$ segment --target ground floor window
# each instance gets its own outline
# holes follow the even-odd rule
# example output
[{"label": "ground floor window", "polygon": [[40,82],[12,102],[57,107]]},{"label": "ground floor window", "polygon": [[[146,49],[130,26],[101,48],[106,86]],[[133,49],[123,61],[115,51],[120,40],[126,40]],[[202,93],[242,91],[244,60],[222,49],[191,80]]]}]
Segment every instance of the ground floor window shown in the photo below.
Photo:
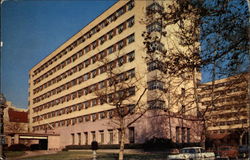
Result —
[{"label": "ground floor window", "polygon": [[95,131],[93,131],[91,132],[92,136],[92,141],[96,141],[96,135]]},{"label": "ground floor window", "polygon": [[72,143],[73,146],[75,143],[75,136],[73,132],[71,135]]},{"label": "ground floor window", "polygon": [[102,130],[98,132],[100,132],[100,144],[104,144],[104,131]]},{"label": "ground floor window", "polygon": [[81,133],[78,133],[78,145],[81,145]]},{"label": "ground floor window", "polygon": [[85,145],[88,145],[88,132],[84,132],[85,141]]},{"label": "ground floor window", "polygon": [[113,139],[114,135],[113,134],[113,130],[108,130],[109,134],[109,144],[113,144]]},{"label": "ground floor window", "polygon": [[135,131],[134,127],[130,127],[129,130],[129,143],[135,143]]}]

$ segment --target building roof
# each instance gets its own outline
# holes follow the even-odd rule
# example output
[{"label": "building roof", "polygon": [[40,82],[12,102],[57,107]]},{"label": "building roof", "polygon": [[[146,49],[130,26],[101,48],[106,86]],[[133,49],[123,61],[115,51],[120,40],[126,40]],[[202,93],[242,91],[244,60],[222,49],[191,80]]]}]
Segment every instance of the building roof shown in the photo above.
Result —
[{"label": "building roof", "polygon": [[11,108],[8,108],[9,120],[11,122],[27,123],[28,123],[28,112],[22,111],[17,111]]}]

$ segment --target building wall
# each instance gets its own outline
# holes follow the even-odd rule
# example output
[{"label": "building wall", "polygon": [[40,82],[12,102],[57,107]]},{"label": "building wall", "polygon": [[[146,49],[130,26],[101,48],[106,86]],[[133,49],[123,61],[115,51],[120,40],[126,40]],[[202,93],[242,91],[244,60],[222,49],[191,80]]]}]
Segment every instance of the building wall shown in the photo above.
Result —
[{"label": "building wall", "polygon": [[[27,109],[16,108],[10,101],[7,101],[6,104],[6,108],[4,110],[4,132],[9,132],[7,133],[16,132],[26,132],[28,131],[28,127],[29,123],[28,122],[27,115],[26,115],[28,111]],[[17,114],[14,115],[8,115],[10,114],[9,110],[11,110]],[[14,119],[9,117],[11,116],[15,116]]]},{"label": "building wall", "polygon": [[[145,60],[146,54],[146,50],[143,44],[144,39],[141,35],[146,29],[146,24],[142,22],[145,16],[147,5],[151,5],[153,1],[119,1],[111,7],[63,44],[57,49],[32,68],[29,73],[29,112],[30,130],[37,132],[50,132],[59,133],[61,137],[59,142],[61,147],[73,143],[73,136],[75,144],[77,141],[77,136],[84,137],[84,132],[88,132],[88,144],[91,144],[91,137],[94,132],[98,133],[103,130],[104,134],[104,143],[108,145],[107,137],[111,134],[113,118],[109,117],[115,107],[105,103],[101,105],[101,101],[97,95],[97,91],[103,91],[111,86],[108,73],[104,68],[107,62],[115,62],[116,66],[114,71],[126,77],[123,81],[129,82],[135,86],[129,90],[133,94],[130,98],[127,103],[133,104],[142,94],[150,81],[154,80],[155,76],[163,76],[156,70],[148,74],[148,67]],[[161,89],[155,88],[146,92],[145,96],[143,96],[139,105],[145,108],[150,107],[151,109],[162,110],[173,112],[179,112],[182,106],[188,103],[191,97],[186,98],[185,103],[182,94],[182,88],[190,86],[190,82],[184,83],[179,82],[180,78],[177,77],[170,80],[171,86],[166,85]],[[134,127],[136,135],[135,143],[142,143],[146,138],[142,136],[144,131],[153,136],[156,133],[163,133],[157,136],[166,137],[164,128],[162,132],[157,132],[157,127],[154,125],[144,125],[144,122],[149,121],[148,117],[144,117],[143,119],[136,123]],[[118,143],[117,133],[117,127],[112,133],[114,136],[113,143]],[[191,109],[184,114],[196,115],[195,111]],[[166,95],[165,88],[172,88]],[[114,29],[116,33],[110,38],[110,32],[114,33]],[[116,47],[115,52],[109,47]],[[176,99],[181,99],[177,104]],[[114,19],[114,12],[117,16]],[[110,68],[110,63],[106,65]],[[98,39],[98,45],[95,43]],[[86,144],[82,140],[81,143]],[[194,107],[191,104],[190,108]],[[123,13],[122,9],[125,9]],[[175,130],[176,124],[173,130]],[[165,77],[160,78],[165,79]]]},{"label": "building wall", "polygon": [[240,131],[239,133],[247,129],[249,125],[248,110],[247,105],[248,101],[247,99],[248,93],[248,80],[249,74],[245,73],[215,81],[213,85],[212,82],[206,83],[201,85],[201,103],[207,111],[206,116],[208,120],[207,125],[207,130],[211,133],[232,133],[236,131]]}]

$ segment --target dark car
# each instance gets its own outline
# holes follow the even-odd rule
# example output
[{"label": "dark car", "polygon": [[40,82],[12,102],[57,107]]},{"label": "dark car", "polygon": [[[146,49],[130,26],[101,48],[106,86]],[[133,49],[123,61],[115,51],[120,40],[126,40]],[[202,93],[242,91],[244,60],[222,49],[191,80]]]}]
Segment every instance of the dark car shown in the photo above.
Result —
[{"label": "dark car", "polygon": [[234,146],[221,146],[217,148],[219,149],[218,150],[217,153],[220,158],[228,158],[232,159],[233,158],[237,158],[238,156],[238,148]]},{"label": "dark car", "polygon": [[238,154],[239,152],[239,157],[242,158],[247,158],[248,157],[248,153],[250,149],[250,146],[244,145],[240,146],[239,145]]}]

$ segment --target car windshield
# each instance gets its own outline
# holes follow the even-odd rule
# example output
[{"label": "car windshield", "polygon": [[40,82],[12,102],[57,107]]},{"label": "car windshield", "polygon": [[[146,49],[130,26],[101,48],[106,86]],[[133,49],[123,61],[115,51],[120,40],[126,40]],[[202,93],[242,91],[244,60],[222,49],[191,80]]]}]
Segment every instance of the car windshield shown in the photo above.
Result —
[{"label": "car windshield", "polygon": [[226,151],[231,149],[228,147],[223,147],[219,149],[222,151]]},{"label": "car windshield", "polygon": [[196,149],[181,149],[181,151],[179,152],[184,153],[196,153],[195,150]]}]

